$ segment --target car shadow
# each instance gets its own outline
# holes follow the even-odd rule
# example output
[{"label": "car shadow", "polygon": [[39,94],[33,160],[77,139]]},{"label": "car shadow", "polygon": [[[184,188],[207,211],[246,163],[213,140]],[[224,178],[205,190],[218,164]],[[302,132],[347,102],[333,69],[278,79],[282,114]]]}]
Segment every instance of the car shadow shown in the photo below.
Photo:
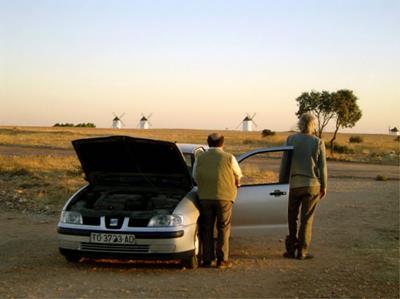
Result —
[{"label": "car shadow", "polygon": [[181,269],[185,267],[178,260],[130,260],[108,259],[100,259],[86,258],[82,258],[76,265],[93,268],[94,267],[102,269],[130,269],[134,268],[141,269]]}]

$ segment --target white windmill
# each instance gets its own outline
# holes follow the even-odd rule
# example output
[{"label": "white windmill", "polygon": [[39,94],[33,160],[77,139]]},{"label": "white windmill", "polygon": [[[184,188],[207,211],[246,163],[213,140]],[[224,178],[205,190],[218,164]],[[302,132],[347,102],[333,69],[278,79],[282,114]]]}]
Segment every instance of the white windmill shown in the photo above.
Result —
[{"label": "white windmill", "polygon": [[256,128],[257,126],[257,125],[254,120],[256,113],[254,113],[251,117],[247,112],[245,118],[241,121],[237,127],[240,127],[238,126],[242,125],[242,131],[252,131],[253,129],[253,123]]},{"label": "white windmill", "polygon": [[139,124],[138,124],[140,129],[150,129],[148,128],[152,125],[151,124],[149,120],[152,115],[152,113],[151,113],[146,117],[142,112],[141,116],[142,116],[139,122]]},{"label": "white windmill", "polygon": [[112,123],[112,128],[117,129],[121,129],[122,126],[126,126],[125,125],[122,120],[122,117],[126,114],[124,113],[119,116],[118,116],[114,113],[113,112],[114,117]]}]

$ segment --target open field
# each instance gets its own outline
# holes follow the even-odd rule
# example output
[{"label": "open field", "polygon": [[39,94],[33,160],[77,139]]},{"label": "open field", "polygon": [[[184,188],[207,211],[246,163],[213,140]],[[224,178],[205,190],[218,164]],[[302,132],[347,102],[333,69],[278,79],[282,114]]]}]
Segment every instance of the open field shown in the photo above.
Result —
[{"label": "open field", "polygon": [[[0,154],[6,153],[11,155],[13,151],[23,151],[27,152],[26,149],[35,149],[46,153],[53,154],[62,153],[66,150],[71,150],[71,141],[75,139],[99,136],[116,135],[125,135],[146,138],[151,138],[183,143],[205,143],[207,135],[214,131],[206,130],[172,129],[151,129],[147,130],[133,129],[122,129],[118,130],[112,129],[62,128],[20,127],[3,127],[0,127]],[[395,137],[381,134],[339,134],[336,142],[338,145],[346,147],[347,153],[336,153],[332,159],[350,161],[397,165],[399,164],[400,145],[399,141],[395,141]],[[259,131],[250,132],[232,131],[218,131],[226,136],[226,150],[235,154],[239,154],[256,147],[283,145],[290,132],[278,132],[275,136],[262,137]],[[352,136],[359,136],[363,139],[363,143],[350,143],[348,139]],[[327,143],[331,137],[331,133],[324,134],[324,139]]]},{"label": "open field", "polygon": [[[71,141],[75,139],[116,134],[173,141],[184,143],[205,143],[206,136],[212,131],[201,130],[155,129],[146,130],[132,129],[115,130],[111,129],[58,128],[18,127],[0,127],[0,203],[9,208],[14,208],[46,212],[59,211],[66,197],[84,183],[79,163],[71,146]],[[373,178],[379,175],[384,179],[398,179],[399,175],[396,167],[387,174],[382,175],[382,169],[387,169],[386,165],[399,166],[399,142],[395,141],[393,136],[379,135],[357,135],[362,137],[365,142],[358,144],[350,144],[348,140],[351,135],[341,134],[338,138],[338,143],[353,149],[355,154],[337,154],[329,159],[333,161],[354,161],[375,164],[368,166],[368,177]],[[278,146],[284,144],[289,132],[278,133],[274,136],[263,138],[259,132],[222,131],[226,138],[226,150],[238,155],[239,154],[258,147]],[[330,164],[333,172],[336,164]]]}]

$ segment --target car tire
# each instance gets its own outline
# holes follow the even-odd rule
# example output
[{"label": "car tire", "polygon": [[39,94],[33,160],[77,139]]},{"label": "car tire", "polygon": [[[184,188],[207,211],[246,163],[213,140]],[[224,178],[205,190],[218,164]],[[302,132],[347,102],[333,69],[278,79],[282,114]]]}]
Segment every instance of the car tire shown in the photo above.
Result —
[{"label": "car tire", "polygon": [[81,257],[79,255],[69,254],[64,254],[65,259],[69,262],[72,263],[78,263],[80,261]]},{"label": "car tire", "polygon": [[193,241],[194,243],[194,251],[192,255],[192,256],[182,260],[182,264],[187,268],[191,269],[195,269],[199,266],[201,259],[201,247],[202,249],[201,242],[200,233],[199,229],[199,225],[197,225],[196,228]]}]

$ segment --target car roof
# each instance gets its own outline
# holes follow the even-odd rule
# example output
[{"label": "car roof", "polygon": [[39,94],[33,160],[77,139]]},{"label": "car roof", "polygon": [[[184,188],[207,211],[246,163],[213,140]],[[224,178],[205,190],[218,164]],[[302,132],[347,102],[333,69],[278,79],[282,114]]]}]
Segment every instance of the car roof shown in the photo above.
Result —
[{"label": "car roof", "polygon": [[176,144],[181,151],[182,153],[191,154],[195,152],[195,150],[200,149],[207,150],[208,148],[208,146],[203,144],[196,144],[182,143],[178,143]]}]

